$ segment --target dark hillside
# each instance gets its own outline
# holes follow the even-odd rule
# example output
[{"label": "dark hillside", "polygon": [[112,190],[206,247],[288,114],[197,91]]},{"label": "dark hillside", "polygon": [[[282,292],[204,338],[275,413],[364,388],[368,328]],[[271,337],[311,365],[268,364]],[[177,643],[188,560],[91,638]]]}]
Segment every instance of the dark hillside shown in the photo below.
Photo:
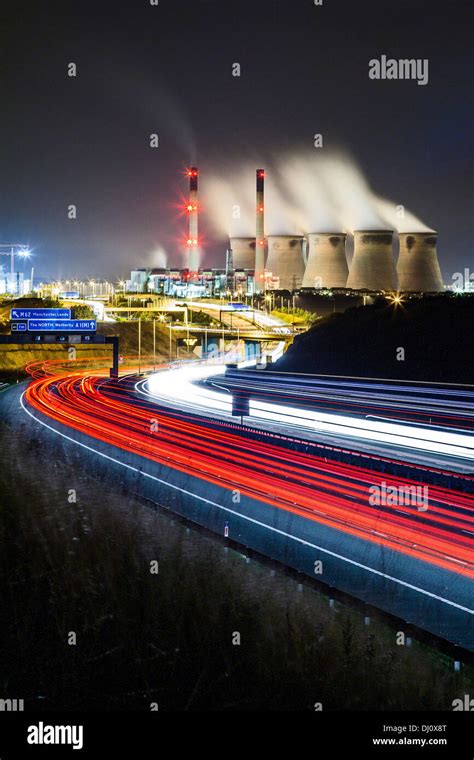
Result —
[{"label": "dark hillside", "polygon": [[371,306],[352,308],[341,314],[335,314],[322,320],[305,333],[297,337],[289,350],[272,368],[281,371],[366,376],[438,382],[474,383],[474,297],[465,295],[414,300],[398,305],[381,299]]}]

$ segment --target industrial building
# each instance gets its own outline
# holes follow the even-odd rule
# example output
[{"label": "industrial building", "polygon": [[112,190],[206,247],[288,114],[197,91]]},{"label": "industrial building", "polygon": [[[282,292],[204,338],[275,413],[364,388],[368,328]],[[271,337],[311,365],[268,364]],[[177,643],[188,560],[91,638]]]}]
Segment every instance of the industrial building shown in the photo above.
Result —
[{"label": "industrial building", "polygon": [[437,234],[433,232],[415,233],[400,233],[400,250],[397,268],[399,280],[399,287],[401,291],[426,292],[438,292],[443,290],[443,281],[437,255]]},{"label": "industrial building", "polygon": [[382,291],[392,291],[397,290],[398,282],[392,247],[393,230],[355,230],[354,235],[354,252],[346,287],[355,290]]},{"label": "industrial building", "polygon": [[415,292],[442,292],[444,288],[436,251],[437,235],[433,232],[400,233],[400,255],[396,267],[393,246],[394,231],[385,229],[367,229],[353,231],[354,247],[351,263],[348,267],[347,246],[348,234],[342,230],[328,231],[314,231],[303,235],[293,234],[265,235],[265,170],[256,168],[256,196],[255,236],[230,236],[224,269],[200,269],[200,243],[198,235],[198,168],[192,166],[187,173],[189,179],[188,222],[185,269],[139,269],[132,272],[126,286],[127,292],[142,292],[161,293],[175,296],[196,295],[219,295],[230,290],[250,295],[271,291],[326,290],[342,290],[378,293],[398,291]]},{"label": "industrial building", "polygon": [[241,297],[253,294],[253,270],[235,269],[231,276],[223,269],[202,269],[197,272],[192,272],[188,269],[168,269],[164,268],[150,269],[143,268],[132,271],[130,279],[125,281],[125,291],[129,293],[151,293],[180,298],[191,297],[219,297],[229,292],[236,293]]},{"label": "industrial building", "polygon": [[303,279],[302,287],[318,289],[325,288],[345,288],[348,276],[348,266],[345,252],[346,234],[339,232],[320,232],[307,234],[307,261]]},{"label": "industrial building", "polygon": [[298,289],[302,286],[305,269],[302,246],[304,238],[294,235],[267,236],[268,254],[266,268],[268,275],[270,289],[284,290],[293,291]]}]

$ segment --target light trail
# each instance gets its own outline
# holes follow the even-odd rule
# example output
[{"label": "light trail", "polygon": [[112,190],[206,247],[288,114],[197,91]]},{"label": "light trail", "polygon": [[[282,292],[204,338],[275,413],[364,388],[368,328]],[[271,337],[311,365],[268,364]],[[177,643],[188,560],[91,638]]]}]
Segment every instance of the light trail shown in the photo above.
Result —
[{"label": "light trail", "polygon": [[[452,457],[474,460],[474,438],[463,434],[411,425],[403,425],[322,412],[309,409],[299,410],[286,405],[250,399],[249,407],[251,418],[291,425],[293,429],[304,428],[351,438],[431,452]],[[206,411],[219,410],[231,415],[232,401],[230,396],[196,384],[198,382],[213,376],[224,376],[225,365],[217,366],[185,367],[175,371],[157,373],[150,376],[146,382],[137,387],[140,392],[149,393],[154,397],[179,403],[181,407]]]},{"label": "light trail", "polygon": [[230,508],[176,485],[148,473],[81,442],[58,430],[39,419],[25,406],[24,401],[25,392],[21,397],[21,405],[24,411],[35,421],[66,440],[91,452],[96,455],[161,484],[166,487],[184,494],[200,502],[214,507],[220,510],[275,533],[302,545],[307,546],[375,575],[383,578],[428,597],[435,599],[447,605],[474,616],[474,610],[420,587],[361,563],[296,536]]},{"label": "light trail", "polygon": [[[402,513],[393,506],[372,506],[369,501],[370,488],[375,485],[417,486],[415,481],[329,460],[324,457],[283,448],[271,442],[264,443],[243,432],[238,433],[229,425],[211,426],[208,421],[172,414],[132,394],[125,383],[114,383],[87,371],[76,371],[63,376],[47,374],[34,380],[25,392],[25,402],[57,422],[87,435],[226,489],[298,515],[365,541],[382,546],[467,577],[474,578],[474,500],[472,496],[437,486],[429,486],[429,511],[420,513],[415,506],[406,506]],[[180,377],[188,377],[187,371],[163,372],[176,389]],[[198,367],[200,375],[216,368]],[[158,432],[153,432],[151,420],[157,421]],[[45,372],[53,371],[49,364]]]}]

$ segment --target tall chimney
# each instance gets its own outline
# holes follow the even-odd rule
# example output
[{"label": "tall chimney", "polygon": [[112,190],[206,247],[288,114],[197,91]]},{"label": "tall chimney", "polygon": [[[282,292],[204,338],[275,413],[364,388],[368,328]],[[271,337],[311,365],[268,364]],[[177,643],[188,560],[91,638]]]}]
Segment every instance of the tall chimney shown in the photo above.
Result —
[{"label": "tall chimney", "polygon": [[198,171],[197,167],[192,167],[188,170],[189,184],[189,198],[187,208],[189,216],[189,227],[187,244],[188,252],[187,260],[190,273],[197,272],[199,265],[199,252],[198,229]]},{"label": "tall chimney", "polygon": [[354,253],[347,282],[347,288],[359,290],[380,291],[392,291],[397,289],[397,275],[393,258],[392,247],[393,230],[356,230],[354,234]]},{"label": "tall chimney", "polygon": [[426,292],[438,292],[443,291],[444,287],[436,250],[437,240],[437,232],[420,232],[416,233],[399,233],[400,250],[397,268],[399,279],[399,289],[403,291]]},{"label": "tall chimney", "polygon": [[264,275],[265,267],[265,247],[264,224],[264,180],[265,174],[264,169],[256,169],[256,239],[254,277],[254,288],[256,292],[260,291],[264,291],[265,287]]},{"label": "tall chimney", "polygon": [[307,288],[345,288],[348,275],[348,269],[345,251],[346,234],[339,232],[320,232],[307,234],[308,246],[307,262],[302,287]]}]

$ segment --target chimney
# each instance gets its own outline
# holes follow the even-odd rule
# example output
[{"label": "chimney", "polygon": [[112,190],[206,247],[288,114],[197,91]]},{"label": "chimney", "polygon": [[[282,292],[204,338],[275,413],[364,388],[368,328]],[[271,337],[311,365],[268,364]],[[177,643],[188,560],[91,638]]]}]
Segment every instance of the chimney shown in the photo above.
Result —
[{"label": "chimney", "polygon": [[191,273],[197,272],[199,265],[199,252],[198,229],[198,171],[197,167],[192,167],[188,170],[189,184],[189,198],[187,208],[189,216],[189,225],[187,245],[187,267]]},{"label": "chimney", "polygon": [[264,169],[256,169],[256,239],[254,269],[254,288],[255,292],[261,291],[265,291],[265,282],[264,278],[265,268],[265,247],[264,224],[264,180],[265,174]]}]

